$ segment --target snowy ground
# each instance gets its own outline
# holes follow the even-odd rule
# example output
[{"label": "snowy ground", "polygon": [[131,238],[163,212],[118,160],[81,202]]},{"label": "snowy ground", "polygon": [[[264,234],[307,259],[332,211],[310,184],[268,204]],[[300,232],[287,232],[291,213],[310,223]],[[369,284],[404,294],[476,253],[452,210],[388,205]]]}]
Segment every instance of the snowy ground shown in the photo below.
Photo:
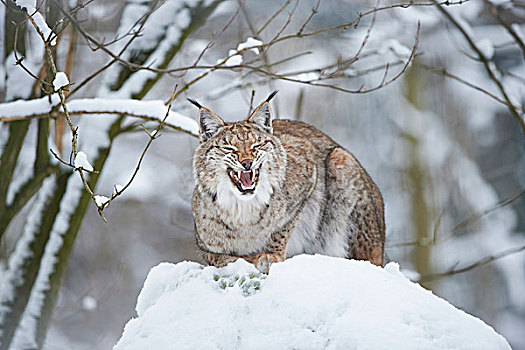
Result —
[{"label": "snowy ground", "polygon": [[242,260],[223,268],[205,267],[192,261],[176,264],[162,263],[151,270],[139,296],[136,309],[138,316],[127,323],[122,336],[115,349],[314,349],[511,349],[505,339],[482,321],[462,311],[405,278],[396,263],[391,263],[382,269],[365,262],[320,256],[301,255],[272,266],[269,276],[260,273],[251,265]]}]

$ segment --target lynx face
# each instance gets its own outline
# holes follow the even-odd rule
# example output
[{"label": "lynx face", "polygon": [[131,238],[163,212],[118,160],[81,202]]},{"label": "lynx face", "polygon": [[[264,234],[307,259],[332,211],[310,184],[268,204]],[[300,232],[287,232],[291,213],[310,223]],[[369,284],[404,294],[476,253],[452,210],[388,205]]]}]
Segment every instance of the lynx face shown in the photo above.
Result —
[{"label": "lynx face", "polygon": [[196,152],[194,160],[194,169],[198,187],[217,197],[218,202],[224,206],[235,207],[238,201],[250,201],[255,198],[255,203],[266,204],[269,200],[276,186],[280,186],[283,181],[286,158],[284,150],[278,138],[272,134],[271,117],[271,112],[268,102],[263,102],[246,121],[234,123],[225,123],[213,112],[203,107],[199,110],[199,122],[201,143]]},{"label": "lynx face", "polygon": [[249,198],[255,194],[259,181],[262,167],[269,154],[275,151],[275,146],[272,140],[255,127],[247,124],[235,124],[237,125],[227,126],[225,131],[220,139],[219,148],[223,154],[222,160],[226,166],[226,170],[235,193],[239,192],[241,198]]}]

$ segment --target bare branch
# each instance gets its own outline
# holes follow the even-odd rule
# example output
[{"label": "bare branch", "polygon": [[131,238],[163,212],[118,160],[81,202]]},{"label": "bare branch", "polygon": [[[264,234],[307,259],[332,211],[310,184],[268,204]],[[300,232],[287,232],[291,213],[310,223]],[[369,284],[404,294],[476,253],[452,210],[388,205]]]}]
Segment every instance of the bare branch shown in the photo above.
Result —
[{"label": "bare branch", "polygon": [[255,35],[258,36],[262,33],[273,20],[290,4],[291,0],[286,0],[280,8],[263,24],[260,29],[255,32]]},{"label": "bare branch", "polygon": [[[147,20],[154,11],[152,8],[137,21],[132,25],[128,32],[129,34],[138,23],[139,27],[136,29],[131,37],[121,50],[118,52],[117,56],[118,58],[114,58],[109,62],[105,65],[87,77],[81,82],[71,91],[69,93],[67,97],[69,98],[90,81],[110,67],[115,63],[119,61],[118,59],[122,56],[132,43],[135,39],[139,37]],[[78,24],[74,26],[78,29]]]},{"label": "bare branch", "polygon": [[493,94],[487,90],[468,81],[458,76],[451,73],[445,69],[437,68],[423,63],[419,61],[416,61],[416,64],[436,74],[439,74],[457,81],[462,84],[479,91],[483,93],[500,103],[501,103],[510,108],[520,110],[523,112],[525,111],[525,107],[521,107],[511,104],[509,106],[509,102]]},{"label": "bare branch", "polygon": [[522,246],[511,248],[496,254],[483,258],[476,262],[461,268],[457,269],[454,267],[445,272],[439,273],[430,274],[422,276],[417,282],[425,282],[455,275],[467,272],[479,267],[483,266],[500,259],[513,254],[519,253],[525,250],[525,245]]},{"label": "bare branch", "polygon": [[521,128],[522,131],[525,135],[525,122],[522,115],[515,108],[511,107],[513,104],[510,99],[503,85],[496,75],[491,67],[488,59],[485,55],[474,42],[474,41],[460,23],[436,0],[432,0],[436,5],[438,9],[460,32],[468,43],[472,50],[476,53],[483,64],[487,73],[492,81],[495,83],[507,104],[508,109],[513,116],[517,121]]},{"label": "bare branch", "polygon": [[244,8],[244,1],[246,0],[240,0],[239,8],[237,10],[234,14],[218,34],[214,35],[211,41],[208,42],[206,46],[201,52],[195,61],[193,65],[194,66],[196,66],[200,61],[207,50],[209,50],[215,43],[218,37],[220,37],[233,22],[238,15],[242,8],[243,10]]},{"label": "bare branch", "polygon": [[517,45],[519,46],[521,50],[524,57],[525,59],[525,44],[521,37],[520,36],[513,27],[506,22],[503,17],[500,11],[500,7],[494,3],[487,0],[484,1],[486,5],[490,6],[491,10],[491,12],[495,15],[499,22],[512,37]]},{"label": "bare branch", "polygon": [[160,137],[161,133],[160,133],[164,126],[166,120],[169,116],[172,104],[176,96],[178,86],[176,85],[170,99],[168,103],[167,110],[164,117],[153,132],[149,132],[144,127],[144,129],[149,137],[149,140],[144,149],[140,157],[136,167],[131,177],[127,183],[120,190],[115,185],[115,189],[112,195],[107,202],[102,204],[102,208],[101,211],[108,207],[114,199],[122,194],[131,184],[135,178],[139,170],[146,153],[153,141],[159,137]]},{"label": "bare branch", "polygon": [[[524,195],[525,195],[525,188],[518,191],[509,197],[504,199],[500,201],[495,205],[480,212],[472,214],[464,220],[453,227],[448,235],[438,241],[434,240],[431,242],[425,242],[415,241],[409,242],[393,243],[388,246],[392,247],[419,246],[429,245],[429,243],[434,244],[439,244],[444,242],[450,239],[462,229],[471,224],[477,221],[486,215],[493,212],[498,209],[510,204]],[[436,235],[434,231],[434,238]]]},{"label": "bare branch", "polygon": [[312,9],[311,12],[307,18],[302,25],[297,33],[299,35],[301,35],[306,26],[310,21],[314,15],[318,13],[319,5],[320,7],[321,0],[318,0],[317,2]]}]

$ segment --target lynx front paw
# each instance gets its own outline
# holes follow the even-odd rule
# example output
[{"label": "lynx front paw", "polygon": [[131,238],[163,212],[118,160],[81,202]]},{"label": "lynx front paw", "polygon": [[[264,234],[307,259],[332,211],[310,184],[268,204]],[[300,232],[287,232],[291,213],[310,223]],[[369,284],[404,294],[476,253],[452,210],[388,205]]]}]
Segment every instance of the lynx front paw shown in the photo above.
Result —
[{"label": "lynx front paw", "polygon": [[255,257],[254,262],[253,262],[257,269],[263,273],[268,274],[271,264],[284,261],[284,258],[278,255],[269,253],[261,253],[263,254],[259,254]]}]

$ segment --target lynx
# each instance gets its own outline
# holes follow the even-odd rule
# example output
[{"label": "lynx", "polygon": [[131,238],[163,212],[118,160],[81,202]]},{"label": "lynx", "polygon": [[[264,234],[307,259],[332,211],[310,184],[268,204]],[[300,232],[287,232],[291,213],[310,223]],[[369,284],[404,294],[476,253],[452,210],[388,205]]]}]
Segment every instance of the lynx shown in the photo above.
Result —
[{"label": "lynx", "polygon": [[191,100],[199,109],[198,117],[200,140],[193,162],[196,182],[192,203],[196,232],[196,241],[205,261],[212,266],[220,267],[240,258],[252,263],[261,271],[268,272],[270,265],[297,254],[320,254],[368,261],[379,266],[383,264],[385,232],[383,199],[377,186],[354,156],[316,128],[301,122],[288,120],[273,120],[270,103],[274,91],[245,121],[226,123],[212,111]]}]

